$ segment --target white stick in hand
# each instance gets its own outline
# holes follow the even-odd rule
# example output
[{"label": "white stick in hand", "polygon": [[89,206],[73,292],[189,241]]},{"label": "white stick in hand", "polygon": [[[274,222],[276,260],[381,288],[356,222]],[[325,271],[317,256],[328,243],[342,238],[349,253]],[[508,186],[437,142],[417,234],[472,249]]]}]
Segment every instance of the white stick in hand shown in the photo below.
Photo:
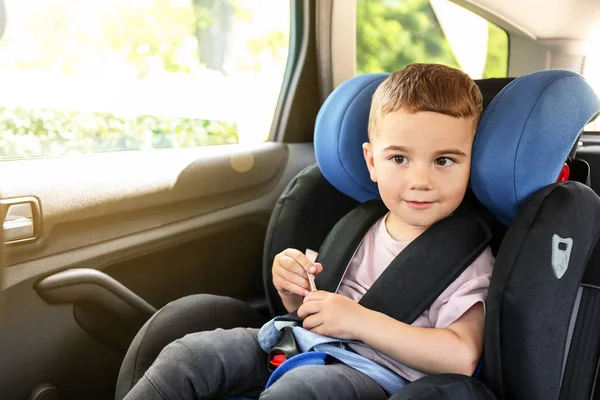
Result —
[{"label": "white stick in hand", "polygon": [[[317,289],[315,283],[315,275],[307,271],[307,275],[311,289],[311,291],[316,291]],[[306,253],[307,258],[308,258],[314,263],[316,259],[318,253],[310,249],[307,249],[305,255]]]}]

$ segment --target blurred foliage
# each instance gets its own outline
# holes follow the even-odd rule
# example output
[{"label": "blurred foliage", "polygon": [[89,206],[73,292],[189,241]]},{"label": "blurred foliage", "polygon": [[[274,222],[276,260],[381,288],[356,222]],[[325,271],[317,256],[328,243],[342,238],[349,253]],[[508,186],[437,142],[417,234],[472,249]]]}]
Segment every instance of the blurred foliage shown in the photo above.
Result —
[{"label": "blurred foliage", "polygon": [[[381,0],[357,0],[357,70],[359,74],[371,72],[395,72],[414,62],[443,64],[456,68],[460,68],[439,24],[433,9],[428,0],[403,0],[399,1]],[[488,50],[483,77],[505,77],[507,73],[508,55],[508,36],[504,30],[488,22]]]},{"label": "blurred foliage", "polygon": [[154,116],[135,116],[127,117],[106,113],[89,113],[21,108],[12,109],[0,108],[0,155],[3,159],[76,154],[121,150],[137,150],[157,148],[174,148],[238,143],[236,124],[212,121],[182,118],[172,118],[164,119]]},{"label": "blurred foliage", "polygon": [[[177,6],[171,6],[170,0],[155,0],[153,6],[130,5],[125,2],[110,13],[102,17],[103,43],[109,50],[126,54],[126,60],[135,65],[139,78],[147,77],[152,60],[160,60],[161,70],[172,73],[190,73],[193,65],[198,63],[198,59],[194,57],[195,45],[194,35],[194,27],[207,25],[211,22],[209,12],[204,9],[199,9],[192,13],[189,7]],[[189,41],[193,41],[192,46],[186,45]]]},{"label": "blurred foliage", "polygon": [[458,68],[458,64],[443,34],[428,0],[377,1],[367,0],[357,0],[357,70],[359,74],[370,72],[392,72],[402,69],[407,65],[415,62],[438,63]]},{"label": "blurred foliage", "polygon": [[507,32],[492,23],[488,23],[488,42],[486,62],[483,75],[483,78],[491,78],[508,77],[509,40]]},{"label": "blurred foliage", "polygon": [[275,61],[282,61],[282,50],[288,46],[288,36],[279,31],[271,31],[270,33],[247,41],[247,46],[253,58],[251,63],[245,62],[247,63],[241,62],[236,65],[242,69],[248,69],[256,71],[260,71],[262,68],[260,56],[265,50],[271,52]]}]

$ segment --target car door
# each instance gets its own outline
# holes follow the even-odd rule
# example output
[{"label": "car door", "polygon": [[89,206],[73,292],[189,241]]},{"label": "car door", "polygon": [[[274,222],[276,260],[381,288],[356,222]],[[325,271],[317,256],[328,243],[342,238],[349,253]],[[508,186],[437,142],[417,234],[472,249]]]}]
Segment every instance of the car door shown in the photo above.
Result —
[{"label": "car door", "polygon": [[112,399],[119,367],[132,337],[153,311],[188,294],[208,293],[239,298],[264,311],[266,306],[262,282],[262,248],[270,213],[280,193],[296,173],[314,161],[312,130],[320,102],[315,66],[314,1],[135,0],[130,2],[115,0],[94,3],[64,0],[22,2],[5,0],[6,30],[0,42],[0,80],[5,89],[0,96],[0,193],[4,214],[4,273],[0,327],[0,398],[22,399],[57,393],[60,399]]}]

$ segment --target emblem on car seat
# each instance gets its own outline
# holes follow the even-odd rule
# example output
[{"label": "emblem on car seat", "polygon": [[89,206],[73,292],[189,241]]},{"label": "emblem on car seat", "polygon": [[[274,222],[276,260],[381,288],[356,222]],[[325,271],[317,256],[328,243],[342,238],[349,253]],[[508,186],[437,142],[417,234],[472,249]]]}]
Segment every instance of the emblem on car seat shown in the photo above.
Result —
[{"label": "emblem on car seat", "polygon": [[562,238],[558,235],[554,234],[552,238],[552,265],[555,276],[560,280],[568,268],[573,242],[573,238]]}]

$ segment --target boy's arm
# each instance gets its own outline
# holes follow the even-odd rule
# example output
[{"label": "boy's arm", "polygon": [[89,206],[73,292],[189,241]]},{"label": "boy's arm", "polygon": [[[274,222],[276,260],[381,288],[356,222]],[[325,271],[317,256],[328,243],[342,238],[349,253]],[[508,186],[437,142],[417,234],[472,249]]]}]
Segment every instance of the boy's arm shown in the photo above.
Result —
[{"label": "boy's arm", "polygon": [[457,320],[446,329],[416,327],[398,321],[381,313],[369,310],[365,313],[363,323],[356,326],[356,338],[364,342],[372,348],[381,352],[413,369],[429,374],[438,373],[457,373],[471,376],[476,368],[482,353],[483,341],[484,317],[483,305],[479,303],[472,307]]}]

